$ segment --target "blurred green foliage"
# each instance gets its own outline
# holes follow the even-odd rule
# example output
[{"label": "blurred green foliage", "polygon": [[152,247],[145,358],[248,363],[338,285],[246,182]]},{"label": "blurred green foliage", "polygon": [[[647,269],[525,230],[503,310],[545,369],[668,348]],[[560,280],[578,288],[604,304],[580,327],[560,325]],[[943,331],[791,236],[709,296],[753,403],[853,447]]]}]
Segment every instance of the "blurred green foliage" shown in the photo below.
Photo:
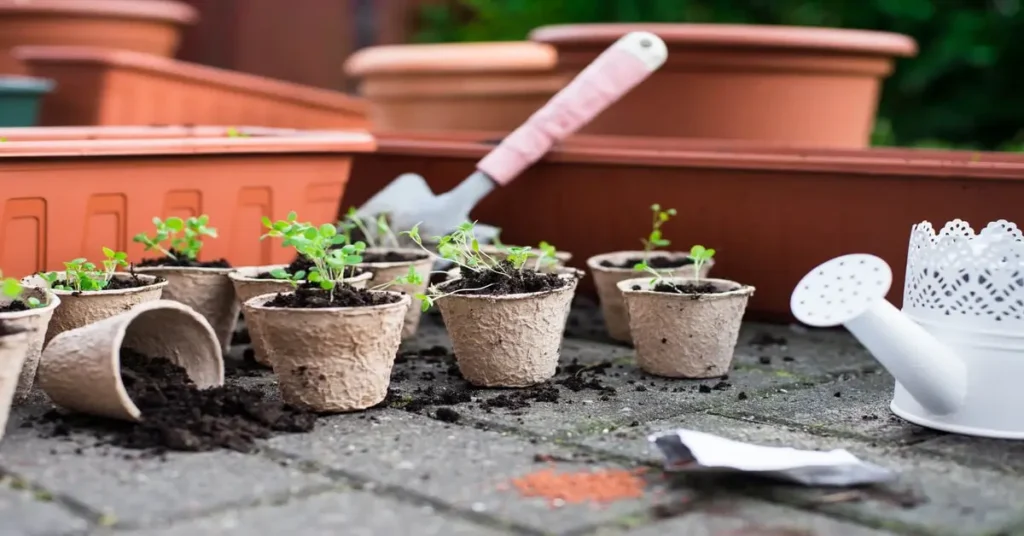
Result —
[{"label": "blurred green foliage", "polygon": [[898,61],[896,73],[886,82],[874,139],[875,144],[988,149],[1019,149],[1024,141],[1024,68],[1024,11],[1019,0],[451,0],[448,5],[426,5],[421,12],[422,30],[415,38],[420,42],[521,40],[535,27],[551,24],[601,22],[697,22],[775,24],[869,29],[895,32],[912,36],[921,48],[918,57]]}]

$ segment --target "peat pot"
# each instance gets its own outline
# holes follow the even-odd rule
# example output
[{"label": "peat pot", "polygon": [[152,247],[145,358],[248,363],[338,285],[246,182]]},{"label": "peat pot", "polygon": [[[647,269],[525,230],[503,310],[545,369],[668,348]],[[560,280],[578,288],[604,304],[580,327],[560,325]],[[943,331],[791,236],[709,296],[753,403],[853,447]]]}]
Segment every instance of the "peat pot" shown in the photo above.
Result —
[{"label": "peat pot", "polygon": [[21,330],[13,329],[0,335],[0,441],[3,438],[13,399],[19,380],[20,372],[25,359],[28,348],[28,341],[29,333]]},{"label": "peat pot", "polygon": [[893,72],[895,58],[916,55],[916,41],[904,35],[871,31],[800,27],[712,24],[575,24],[536,28],[530,35],[531,40],[552,45],[558,49],[558,72],[573,77],[616,40],[630,31],[649,31],[661,37],[668,47],[668,61],[658,71],[580,130],[584,133],[641,136],[751,140],[819,146],[859,148],[868,147],[883,80]]},{"label": "peat pot", "polygon": [[[45,338],[47,330],[55,311],[61,304],[60,298],[44,286],[33,287],[25,285],[23,293],[24,298],[34,297],[40,300],[43,306],[22,311],[4,312],[0,313],[0,320],[6,328],[13,330],[21,330],[25,335],[25,348],[21,366],[17,370],[17,385],[13,392],[13,400],[15,404],[25,400],[29,395],[34,384],[42,350],[45,345]],[[12,301],[4,297],[0,301],[5,305],[9,305]]]},{"label": "peat pot", "polygon": [[[363,262],[357,266],[363,269],[370,271],[373,275],[367,285],[371,289],[388,283],[399,277],[408,274],[411,265],[415,268],[420,277],[422,282],[418,284],[401,283],[387,287],[387,289],[412,295],[425,292],[429,284],[430,276],[434,261],[430,256],[420,249],[406,248],[367,248],[363,254]],[[415,300],[407,310],[402,331],[402,338],[406,339],[416,334],[422,314],[421,304],[419,300]]]},{"label": "peat pot", "polygon": [[555,50],[547,45],[528,42],[414,44],[368,47],[353,54],[344,65],[347,76],[360,79],[359,92],[369,101],[371,121],[375,130],[445,131],[450,130],[490,130],[508,132],[517,127],[561,89],[571,77],[554,72]]}]

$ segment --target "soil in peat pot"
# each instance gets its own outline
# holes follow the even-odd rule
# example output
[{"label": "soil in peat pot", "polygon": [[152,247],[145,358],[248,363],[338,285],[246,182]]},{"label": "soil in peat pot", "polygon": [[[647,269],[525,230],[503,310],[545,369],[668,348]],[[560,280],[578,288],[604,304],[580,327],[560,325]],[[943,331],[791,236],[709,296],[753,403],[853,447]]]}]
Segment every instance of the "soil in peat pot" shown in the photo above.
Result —
[{"label": "soil in peat pot", "polygon": [[445,293],[458,290],[460,295],[504,295],[532,293],[554,290],[564,287],[569,283],[566,279],[555,274],[537,272],[531,269],[515,270],[509,261],[503,261],[497,265],[497,270],[476,271],[465,267],[461,268],[461,278],[444,289]]},{"label": "soil in peat pot", "polygon": [[[687,283],[681,284],[665,283],[663,282],[655,284],[651,291],[661,293],[671,293],[691,295],[714,294],[729,292],[736,289],[719,287],[711,283]],[[642,290],[642,286],[634,285],[631,290]]]},{"label": "soil in peat pot", "polygon": [[383,305],[398,302],[402,297],[392,294],[377,293],[364,289],[358,289],[346,284],[340,284],[330,291],[320,288],[318,284],[306,282],[296,288],[294,292],[289,294],[279,293],[264,305],[268,307],[293,308],[326,308],[349,307],[365,307]]},{"label": "soil in peat pot", "polygon": [[[651,268],[658,269],[669,269],[678,268],[692,264],[694,260],[688,257],[673,257],[659,256],[655,255],[647,259],[647,263]],[[600,262],[601,266],[609,268],[620,268],[633,269],[635,265],[644,262],[643,257],[633,257],[618,263],[606,260]]]},{"label": "soil in peat pot", "polygon": [[138,263],[137,266],[142,267],[181,267],[204,268],[231,268],[230,263],[225,259],[218,259],[210,261],[200,261],[189,259],[183,254],[173,250],[170,251],[176,258],[167,256],[153,259],[146,259]]},{"label": "soil in peat pot", "polygon": [[77,414],[68,415],[52,410],[41,417],[39,425],[52,425],[51,435],[64,437],[74,431],[88,431],[101,438],[104,444],[161,454],[167,451],[207,451],[222,448],[243,452],[253,452],[256,440],[270,437],[275,433],[310,432],[314,427],[317,415],[292,408],[280,402],[267,400],[257,391],[234,386],[225,386],[199,390],[191,381],[183,368],[162,357],[150,358],[128,349],[121,349],[121,375],[127,394],[141,411],[142,421],[135,423]]},{"label": "soil in peat pot", "polygon": [[[107,285],[102,291],[117,290],[122,290],[140,288],[156,284],[166,280],[165,278],[157,276],[155,280],[151,281],[146,281],[138,278],[133,272],[129,278],[112,278]],[[59,285],[70,286],[66,280],[57,280],[54,285]],[[73,295],[78,293],[73,291]]]},{"label": "soil in peat pot", "polygon": [[24,302],[20,300],[14,300],[7,305],[0,306],[0,313],[26,311],[31,308]]}]

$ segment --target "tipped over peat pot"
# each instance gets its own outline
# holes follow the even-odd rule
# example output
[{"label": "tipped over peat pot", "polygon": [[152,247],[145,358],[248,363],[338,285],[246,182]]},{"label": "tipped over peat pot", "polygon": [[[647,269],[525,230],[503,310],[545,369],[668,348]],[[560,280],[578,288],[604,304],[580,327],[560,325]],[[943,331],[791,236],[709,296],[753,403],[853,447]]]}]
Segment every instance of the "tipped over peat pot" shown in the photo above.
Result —
[{"label": "tipped over peat pot", "polygon": [[806,27],[714,24],[577,24],[539,27],[530,34],[530,40],[551,45],[558,50],[558,73],[574,77],[617,39],[632,31],[650,31],[664,40],[668,48],[668,59],[664,66],[581,129],[580,133],[683,138],[752,140],[817,146],[859,148],[868,147],[883,80],[892,73],[896,57],[911,57],[918,51],[915,41],[906,35],[873,31]]},{"label": "tipped over peat pot", "polygon": [[34,384],[48,328],[55,311],[61,304],[60,298],[44,286],[34,287],[25,286],[23,292],[25,298],[34,297],[45,305],[35,308],[29,308],[25,301],[0,297],[0,322],[5,330],[25,332],[25,349],[18,368],[13,370],[17,378],[17,384],[13,392],[13,403],[19,403],[27,398]]},{"label": "tipped over peat pot", "polygon": [[245,301],[245,315],[253,339],[261,340],[278,381],[283,401],[300,409],[326,413],[348,412],[366,409],[383,401],[387,394],[391,373],[401,341],[406,312],[412,302],[410,296],[394,292],[359,289],[343,284],[334,289],[333,294],[307,283],[292,292],[265,294]]},{"label": "tipped over peat pot", "polygon": [[155,256],[131,240],[135,234],[152,229],[152,217],[209,215],[210,225],[219,229],[218,239],[207,240],[201,253],[211,259],[225,258],[233,266],[257,266],[292,262],[293,253],[268,241],[258,241],[263,232],[261,217],[282,218],[292,209],[315,221],[333,221],[348,178],[354,152],[375,150],[374,136],[362,131],[305,132],[296,130],[238,127],[237,131],[247,137],[231,137],[228,127],[89,127],[0,129],[0,172],[5,182],[0,198],[0,263],[6,275],[22,277],[40,272],[64,269],[60,260],[89,257],[104,246],[127,252],[130,260]]},{"label": "tipped over peat pot", "polygon": [[[646,216],[619,218],[623,214],[647,215],[653,202],[679,209],[679,214],[662,227],[665,237],[678,247],[698,243],[716,249],[715,277],[743,282],[759,289],[748,305],[748,318],[791,322],[790,293],[810,267],[851,251],[865,251],[884,258],[893,268],[894,282],[887,298],[899,307],[907,247],[906,229],[923,220],[994,221],[1018,212],[1024,200],[1024,154],[914,149],[832,149],[771,146],[752,142],[724,142],[579,135],[566,140],[513,183],[488,195],[470,215],[471,219],[503,228],[503,242],[528,245],[545,240],[575,254],[572,266],[582,268],[582,260],[611,251],[639,249],[651,226]],[[378,151],[356,156],[353,178],[338,209],[359,206],[396,177],[413,169],[423,175],[435,193],[449,190],[469,175],[502,135],[491,133],[408,134],[382,133],[377,135]],[[594,295],[593,278],[580,281],[580,291]]]},{"label": "tipped over peat pot", "polygon": [[[399,291],[411,295],[424,292],[429,284],[431,272],[434,262],[432,258],[422,250],[410,248],[367,248],[362,255],[363,261],[357,267],[370,271],[373,275],[367,286],[371,288],[388,283],[408,273],[410,266],[414,266],[422,282],[418,284],[402,283],[390,286],[389,290]],[[407,311],[402,331],[402,338],[406,339],[416,334],[422,314],[419,300],[411,304]]]},{"label": "tipped over peat pot", "polygon": [[[274,293],[290,292],[295,289],[290,281],[274,278],[269,272],[278,269],[284,269],[290,273],[294,273],[298,271],[292,267],[300,261],[296,261],[289,265],[276,265],[257,267],[243,267],[232,270],[228,275],[233,285],[237,301],[245,314],[245,302],[257,296]],[[255,360],[263,365],[270,365],[262,340],[252,336],[251,329],[247,328],[250,332],[251,343]],[[367,283],[373,275],[370,271],[366,271],[352,277],[343,279],[343,282],[354,288],[360,289],[365,288]],[[246,316],[246,325],[251,326],[254,321],[258,321],[258,317],[252,317]]]},{"label": "tipped over peat pot", "polygon": [[[593,256],[587,260],[587,267],[593,273],[595,284],[608,334],[612,339],[622,342],[630,342],[630,329],[622,294],[617,285],[621,281],[637,277],[643,274],[634,269],[635,265],[644,260],[644,251],[621,251]],[[651,267],[669,276],[680,277],[706,276],[714,264],[713,258],[702,265],[700,274],[693,273],[695,265],[687,252],[675,252],[655,251],[650,254],[648,262]]]},{"label": "tipped over peat pot", "polygon": [[[141,303],[160,299],[167,281],[152,275],[121,273],[115,273],[106,289],[95,291],[74,291],[53,289],[49,290],[60,298],[60,304],[54,311],[47,330],[44,344],[48,344],[53,338],[61,332],[87,325],[123,312]],[[39,287],[47,287],[47,283],[39,274],[22,279],[23,284]]]},{"label": "tipped over peat pot", "polygon": [[524,387],[544,382],[555,375],[566,321],[579,278],[576,273],[554,274],[526,270],[513,272],[511,276],[490,271],[470,274],[464,270],[460,277],[438,285],[438,289],[443,295],[435,300],[451,340],[459,369],[463,377],[472,384],[485,387]]},{"label": "tipped over peat pot", "polygon": [[659,376],[675,378],[708,378],[719,377],[728,373],[733,357],[746,306],[755,289],[732,281],[716,279],[669,277],[652,284],[650,276],[620,281],[617,285],[623,296],[628,317],[629,331],[636,350],[636,364],[647,373]]}]

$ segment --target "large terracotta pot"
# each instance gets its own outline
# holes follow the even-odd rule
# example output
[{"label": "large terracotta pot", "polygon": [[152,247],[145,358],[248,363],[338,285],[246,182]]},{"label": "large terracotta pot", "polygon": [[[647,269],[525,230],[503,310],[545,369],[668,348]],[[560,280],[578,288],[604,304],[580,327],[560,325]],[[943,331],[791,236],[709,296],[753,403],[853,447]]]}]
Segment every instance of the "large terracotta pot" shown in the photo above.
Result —
[{"label": "large terracotta pot", "polygon": [[196,11],[186,3],[168,0],[0,0],[0,73],[23,74],[23,66],[7,52],[14,47],[25,45],[64,45],[93,46],[140,52],[163,56],[172,56],[178,48],[182,27],[196,21]]},{"label": "large terracotta pot", "polygon": [[532,40],[551,44],[558,49],[558,71],[574,76],[614,41],[629,31],[644,30],[657,34],[666,42],[669,52],[666,65],[583,128],[582,133],[647,136],[751,140],[831,147],[861,148],[869,145],[882,81],[892,72],[895,57],[914,56],[917,44],[911,38],[897,34],[868,31],[774,26],[696,24],[584,24],[541,27],[530,34]]},{"label": "large terracotta pot", "polygon": [[510,131],[520,124],[564,86],[569,77],[555,73],[555,50],[548,45],[526,42],[505,43],[472,43],[393,45],[366,48],[352,55],[345,64],[346,75],[361,79],[360,92],[370,103],[370,118],[375,129],[412,131],[471,130]]}]

